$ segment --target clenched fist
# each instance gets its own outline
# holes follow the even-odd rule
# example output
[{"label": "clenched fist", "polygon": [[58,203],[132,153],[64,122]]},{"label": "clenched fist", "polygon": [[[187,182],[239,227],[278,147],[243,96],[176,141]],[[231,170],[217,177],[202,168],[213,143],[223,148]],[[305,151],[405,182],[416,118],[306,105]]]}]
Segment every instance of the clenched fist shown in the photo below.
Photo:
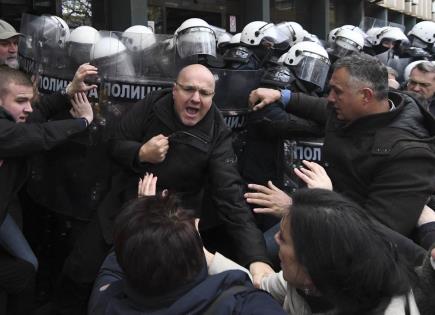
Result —
[{"label": "clenched fist", "polygon": [[169,142],[167,137],[161,134],[155,136],[142,145],[139,151],[139,159],[141,162],[158,163],[163,162],[166,156],[169,146]]}]

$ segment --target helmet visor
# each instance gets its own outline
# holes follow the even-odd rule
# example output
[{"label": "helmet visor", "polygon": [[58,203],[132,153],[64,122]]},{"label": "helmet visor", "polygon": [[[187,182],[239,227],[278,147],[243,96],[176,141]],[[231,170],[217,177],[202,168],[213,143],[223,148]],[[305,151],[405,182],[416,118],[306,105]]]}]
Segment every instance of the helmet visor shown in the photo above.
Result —
[{"label": "helmet visor", "polygon": [[343,37],[338,37],[335,42],[331,45],[333,55],[339,58],[346,56],[353,52],[358,52],[363,48],[358,46],[358,44],[353,41]]},{"label": "helmet visor", "polygon": [[264,40],[269,42],[273,44],[277,44],[282,43],[289,40],[289,38],[286,33],[275,25],[271,24],[268,24],[259,30],[262,35],[262,41]]},{"label": "helmet visor", "polygon": [[188,29],[177,35],[177,39],[176,44],[178,53],[181,58],[185,58],[190,56],[199,55],[210,55],[216,57],[216,41],[214,33],[211,29],[204,27],[194,27]]},{"label": "helmet visor", "polygon": [[413,36],[411,36],[411,46],[420,48],[424,49],[428,48],[429,44],[423,41],[417,37]]},{"label": "helmet visor", "polygon": [[306,56],[294,67],[294,71],[297,77],[302,80],[309,82],[323,89],[329,70],[330,64],[328,59],[311,53],[303,52]]}]

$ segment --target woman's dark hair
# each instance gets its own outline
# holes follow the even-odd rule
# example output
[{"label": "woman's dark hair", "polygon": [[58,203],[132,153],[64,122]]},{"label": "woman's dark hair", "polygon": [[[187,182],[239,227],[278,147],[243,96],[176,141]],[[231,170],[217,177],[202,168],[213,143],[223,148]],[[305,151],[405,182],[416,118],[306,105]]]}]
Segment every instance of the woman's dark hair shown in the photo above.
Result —
[{"label": "woman's dark hair", "polygon": [[159,195],[140,198],[128,203],[116,219],[114,230],[114,246],[118,261],[125,273],[125,278],[130,286],[146,296],[155,296],[164,294],[182,286],[195,278],[205,266],[202,241],[195,227],[193,213],[180,207],[178,199],[171,195],[163,196]]},{"label": "woman's dark hair", "polygon": [[375,308],[385,301],[396,295],[406,294],[410,289],[414,276],[411,266],[406,265],[398,254],[395,246],[385,238],[377,225],[375,226],[359,206],[334,192],[320,189],[304,189],[294,193],[293,202],[289,215],[290,223],[289,227],[294,246],[295,254],[299,262],[305,267],[315,286],[325,298],[332,302],[341,314],[362,314]]}]

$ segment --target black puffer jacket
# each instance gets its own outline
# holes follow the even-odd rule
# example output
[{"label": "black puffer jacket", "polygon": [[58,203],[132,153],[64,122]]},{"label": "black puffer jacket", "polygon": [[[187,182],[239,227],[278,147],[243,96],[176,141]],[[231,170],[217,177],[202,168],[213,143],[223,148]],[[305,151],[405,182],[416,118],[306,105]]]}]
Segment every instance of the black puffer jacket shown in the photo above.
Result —
[{"label": "black puffer jacket", "polygon": [[380,222],[401,233],[408,236],[414,228],[422,209],[428,198],[435,190],[435,156],[434,149],[435,124],[434,117],[419,103],[412,96],[399,92],[389,92],[389,99],[396,105],[396,110],[384,113],[366,116],[349,123],[339,121],[332,106],[328,106],[326,99],[317,99],[301,94],[293,95],[287,109],[303,117],[310,117],[321,123],[326,123],[324,150],[325,161],[328,165],[327,171],[333,182],[335,190],[346,195],[358,203]]}]

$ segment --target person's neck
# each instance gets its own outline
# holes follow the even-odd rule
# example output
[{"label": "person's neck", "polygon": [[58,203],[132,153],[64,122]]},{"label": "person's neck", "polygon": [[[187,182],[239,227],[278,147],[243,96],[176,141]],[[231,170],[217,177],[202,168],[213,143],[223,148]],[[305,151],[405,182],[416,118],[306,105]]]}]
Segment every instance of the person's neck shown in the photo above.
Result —
[{"label": "person's neck", "polygon": [[391,107],[388,99],[384,99],[384,100],[374,102],[371,107],[371,111],[370,109],[371,114],[376,114],[388,112],[391,110]]}]

